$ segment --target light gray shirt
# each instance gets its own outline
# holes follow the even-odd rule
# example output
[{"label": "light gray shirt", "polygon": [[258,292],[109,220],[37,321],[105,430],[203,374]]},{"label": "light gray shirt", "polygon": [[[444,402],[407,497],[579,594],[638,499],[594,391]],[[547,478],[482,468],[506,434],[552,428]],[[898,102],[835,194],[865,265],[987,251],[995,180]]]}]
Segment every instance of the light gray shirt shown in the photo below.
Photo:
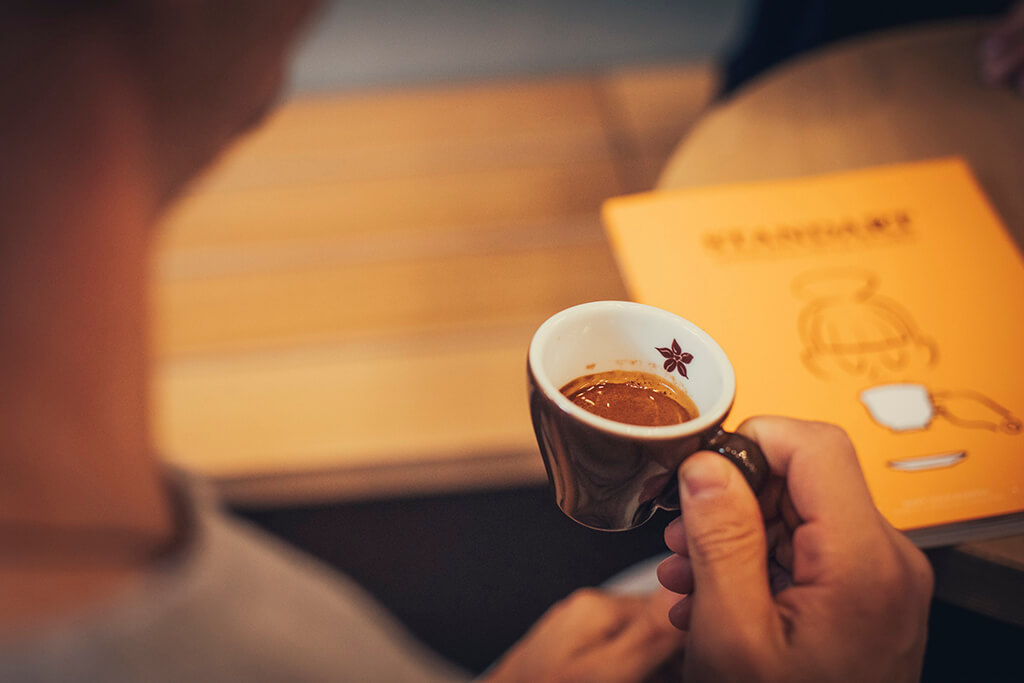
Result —
[{"label": "light gray shirt", "polygon": [[177,487],[184,501],[189,528],[185,545],[144,580],[91,610],[0,642],[0,682],[135,682],[194,681],[202,683],[340,681],[403,683],[464,681],[469,677],[425,648],[350,580],[243,522],[226,516],[204,483],[177,476]]}]

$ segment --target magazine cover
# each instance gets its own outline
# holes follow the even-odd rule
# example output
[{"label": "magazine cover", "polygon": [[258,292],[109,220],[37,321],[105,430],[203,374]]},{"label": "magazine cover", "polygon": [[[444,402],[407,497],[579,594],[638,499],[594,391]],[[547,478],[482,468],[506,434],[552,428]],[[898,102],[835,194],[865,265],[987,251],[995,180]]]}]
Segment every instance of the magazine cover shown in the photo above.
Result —
[{"label": "magazine cover", "polygon": [[635,300],[673,311],[703,327],[720,343],[736,367],[737,397],[727,427],[755,414],[772,413],[838,423],[851,435],[877,505],[897,529],[918,530],[945,526],[956,534],[916,539],[926,545],[1007,532],[1007,525],[1024,530],[1024,312],[1024,264],[1019,251],[963,160],[944,159],[796,179],[647,193],[611,199],[604,206],[604,221],[626,283]]}]

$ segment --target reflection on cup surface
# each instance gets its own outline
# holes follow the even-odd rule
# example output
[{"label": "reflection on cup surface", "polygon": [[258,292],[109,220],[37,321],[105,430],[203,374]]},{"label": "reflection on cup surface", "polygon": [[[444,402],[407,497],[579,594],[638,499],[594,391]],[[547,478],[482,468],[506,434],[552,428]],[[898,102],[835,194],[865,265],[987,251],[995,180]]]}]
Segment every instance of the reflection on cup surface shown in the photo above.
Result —
[{"label": "reflection on cup surface", "polygon": [[645,372],[616,370],[581,376],[561,388],[561,392],[575,404],[592,413],[615,421],[638,425],[659,426],[678,424],[694,419],[700,414],[697,407],[683,389],[668,379]]}]

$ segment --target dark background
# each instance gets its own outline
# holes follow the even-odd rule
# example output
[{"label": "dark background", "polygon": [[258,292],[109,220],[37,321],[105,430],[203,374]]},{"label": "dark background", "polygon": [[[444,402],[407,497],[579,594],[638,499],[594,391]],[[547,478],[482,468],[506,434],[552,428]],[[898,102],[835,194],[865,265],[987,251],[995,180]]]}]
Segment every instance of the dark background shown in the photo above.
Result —
[{"label": "dark background", "polygon": [[[354,578],[404,622],[423,641],[449,659],[476,673],[481,671],[514,642],[554,602],[579,587],[597,585],[634,563],[665,552],[661,532],[672,516],[661,512],[641,529],[622,533],[597,532],[575,524],[559,512],[546,486],[448,495],[267,510],[247,509],[236,512]],[[923,681],[1024,681],[1024,630],[939,601],[934,601]]]}]

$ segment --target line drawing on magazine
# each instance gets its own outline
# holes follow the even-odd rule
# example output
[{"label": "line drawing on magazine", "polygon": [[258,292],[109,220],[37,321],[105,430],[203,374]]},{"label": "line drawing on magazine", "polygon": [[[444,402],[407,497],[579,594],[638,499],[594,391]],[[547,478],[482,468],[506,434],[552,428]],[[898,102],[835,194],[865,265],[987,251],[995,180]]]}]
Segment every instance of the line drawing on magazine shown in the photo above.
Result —
[{"label": "line drawing on magazine", "polygon": [[873,420],[879,425],[897,433],[927,430],[936,418],[941,418],[958,427],[968,429],[980,429],[1014,436],[1021,433],[1023,423],[1010,410],[982,393],[971,390],[931,391],[925,385],[917,383],[891,383],[871,387],[860,392],[860,400]]},{"label": "line drawing on magazine", "polygon": [[[1014,436],[1021,433],[1023,422],[1006,408],[987,396],[973,390],[930,391],[924,385],[916,383],[893,383],[873,386],[861,392],[859,398],[875,423],[897,434],[928,430],[936,418],[941,418],[959,427],[969,429],[982,429]],[[967,450],[955,450],[947,452],[907,457],[886,462],[889,468],[904,472],[920,472],[956,466],[968,458]]]},{"label": "line drawing on magazine", "polygon": [[801,361],[817,377],[828,380],[842,375],[863,378],[873,381],[898,378],[913,370],[934,367],[938,361],[938,348],[935,342],[920,331],[909,312],[895,300],[879,294],[880,283],[878,275],[866,268],[830,268],[803,272],[791,281],[793,295],[808,302],[799,314],[797,324],[803,347]]}]

